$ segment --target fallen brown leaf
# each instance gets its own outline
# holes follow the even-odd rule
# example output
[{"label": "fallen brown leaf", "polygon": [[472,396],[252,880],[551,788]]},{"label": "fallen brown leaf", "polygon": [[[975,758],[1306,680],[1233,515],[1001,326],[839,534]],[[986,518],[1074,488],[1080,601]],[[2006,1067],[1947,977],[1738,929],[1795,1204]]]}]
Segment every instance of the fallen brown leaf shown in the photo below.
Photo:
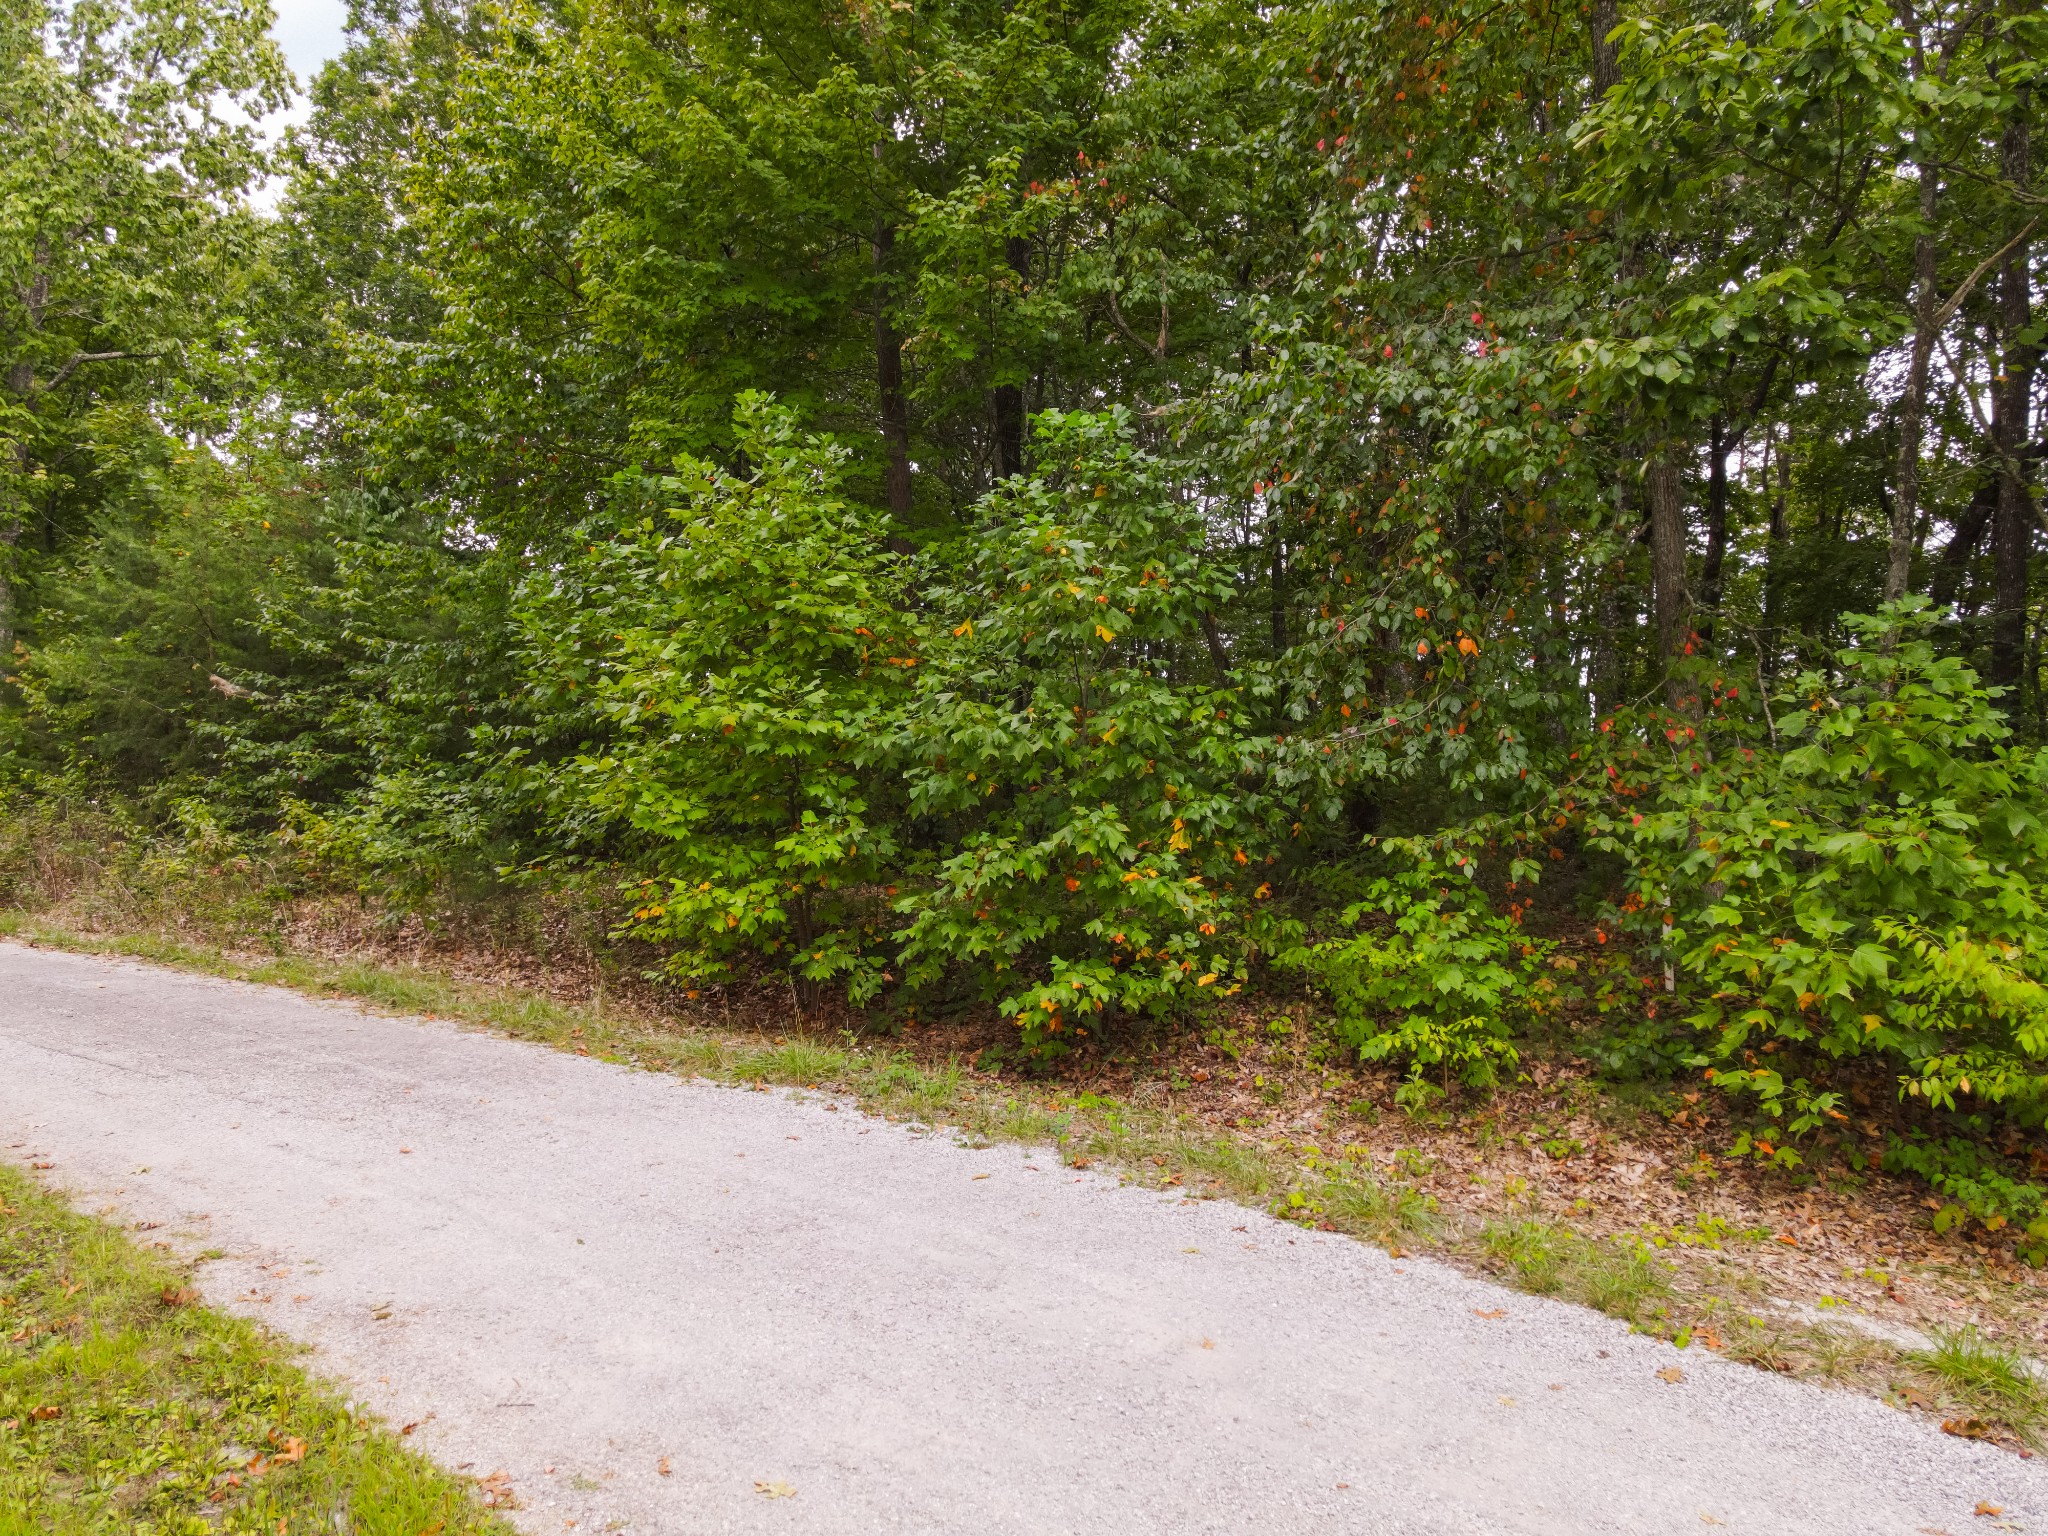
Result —
[{"label": "fallen brown leaf", "polygon": [[658,1460],[656,1469],[659,1476],[667,1477],[671,1475],[670,1459],[664,1455]]},{"label": "fallen brown leaf", "polygon": [[63,1409],[55,1405],[39,1405],[30,1411],[29,1417],[32,1422],[53,1420],[61,1417]]},{"label": "fallen brown leaf", "polygon": [[1973,1514],[1979,1517],[1994,1517],[2004,1512],[2003,1506],[1994,1505],[1984,1501],[1979,1501],[1974,1508]]},{"label": "fallen brown leaf", "polygon": [[1672,1384],[1682,1383],[1685,1379],[1685,1373],[1681,1367],[1673,1365],[1661,1369],[1655,1373],[1659,1379]]},{"label": "fallen brown leaf", "polygon": [[166,1287],[160,1293],[160,1301],[167,1307],[178,1307],[192,1304],[198,1299],[197,1292],[189,1287]]},{"label": "fallen brown leaf", "polygon": [[1473,1308],[1472,1314],[1483,1319],[1495,1320],[1508,1316],[1505,1308],[1486,1309]]},{"label": "fallen brown leaf", "polygon": [[1944,1420],[1940,1428],[1946,1433],[1960,1438],[1971,1439],[1989,1439],[1992,1432],[1990,1427],[1983,1419],[1972,1417]]},{"label": "fallen brown leaf", "polygon": [[776,1482],[756,1481],[754,1487],[756,1492],[769,1499],[787,1498],[795,1496],[796,1490],[786,1483]]}]

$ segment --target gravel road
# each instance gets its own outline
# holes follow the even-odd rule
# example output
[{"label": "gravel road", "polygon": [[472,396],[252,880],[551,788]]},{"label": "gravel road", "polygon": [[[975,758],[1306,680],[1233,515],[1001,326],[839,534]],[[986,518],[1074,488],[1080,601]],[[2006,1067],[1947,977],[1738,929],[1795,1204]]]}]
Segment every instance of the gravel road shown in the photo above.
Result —
[{"label": "gravel road", "polygon": [[1631,1335],[1617,1322],[1216,1202],[1181,1202],[1008,1146],[978,1151],[816,1099],[675,1080],[454,1027],[131,964],[0,944],[0,1143],[87,1207],[154,1222],[182,1251],[224,1250],[202,1270],[205,1297],[314,1345],[312,1362],[450,1466],[510,1473],[530,1532],[732,1534],[1398,1533],[1949,1532],[2048,1529],[2048,1465],[1950,1438],[1905,1413]]}]

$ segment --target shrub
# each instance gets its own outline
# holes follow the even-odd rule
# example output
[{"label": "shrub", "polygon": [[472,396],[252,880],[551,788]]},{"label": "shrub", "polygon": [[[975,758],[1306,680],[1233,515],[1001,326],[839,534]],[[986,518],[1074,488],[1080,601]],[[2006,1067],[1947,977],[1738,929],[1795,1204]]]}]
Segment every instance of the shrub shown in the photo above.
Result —
[{"label": "shrub", "polygon": [[1419,839],[1383,843],[1388,854],[1408,865],[1372,882],[1364,899],[1344,911],[1346,926],[1366,925],[1350,936],[1321,943],[1304,952],[1303,966],[1331,993],[1339,1035],[1365,1059],[1404,1061],[1414,1085],[1433,1072],[1447,1090],[1453,1079],[1475,1087],[1488,1086],[1520,1060],[1512,1038],[1519,1018],[1542,1005],[1541,964],[1554,946],[1524,934],[1516,920],[1497,914],[1473,877],[1472,859],[1462,854],[1440,854]]},{"label": "shrub", "polygon": [[1943,1233],[1971,1217],[1993,1232],[2011,1225],[2017,1230],[2017,1247],[2024,1258],[2038,1266],[2048,1262],[2048,1191],[2030,1180],[2020,1166],[1961,1136],[1933,1137],[1916,1134],[1889,1139],[1881,1164],[1889,1171],[1915,1174],[1948,1200],[1934,1215],[1935,1230]]},{"label": "shrub", "polygon": [[1205,616],[1228,595],[1228,578],[1207,563],[1201,505],[1177,493],[1161,464],[1134,445],[1127,412],[1048,414],[1036,421],[1040,476],[1009,482],[990,496],[964,564],[929,595],[942,619],[898,745],[913,809],[950,849],[902,901],[904,960],[911,979],[928,983],[955,972],[1017,1022],[1029,1050],[1053,1049],[1113,1010],[1166,1013],[1210,988],[1234,989],[1260,932],[1261,875],[1276,816],[1259,780],[1241,698],[1202,639]]},{"label": "shrub", "polygon": [[2048,829],[2037,812],[2048,784],[2048,757],[2014,743],[1989,691],[1960,659],[1935,655],[1924,601],[1916,601],[1845,621],[1856,642],[1836,654],[1834,669],[1801,674],[1762,722],[1783,750],[1711,717],[1659,721],[1662,736],[1609,721],[1607,770],[1610,794],[1586,814],[1594,842],[1624,858],[1629,898],[1609,914],[1682,972],[1706,1046],[1695,1059],[1724,1090],[1753,1098],[1767,1128],[1739,1145],[1789,1165],[1798,1156],[1785,1142],[1844,1118],[1836,1075],[1841,1064],[1876,1058],[1892,1069],[1903,1097],[1977,1128],[2038,1128],[2048,1114]]},{"label": "shrub", "polygon": [[799,435],[790,414],[761,395],[745,395],[733,417],[745,475],[686,458],[653,488],[678,504],[618,531],[593,532],[582,560],[534,579],[518,609],[537,672],[549,688],[587,694],[611,734],[564,765],[562,777],[587,803],[642,835],[635,855],[657,873],[630,888],[636,900],[623,932],[664,946],[668,972],[684,981],[720,980],[751,955],[807,992],[831,982],[861,1001],[889,980],[884,890],[895,849],[890,817],[870,816],[879,753],[918,664],[918,636],[902,605],[902,563],[888,552],[884,520],[843,500],[837,490],[845,455],[824,439]]}]

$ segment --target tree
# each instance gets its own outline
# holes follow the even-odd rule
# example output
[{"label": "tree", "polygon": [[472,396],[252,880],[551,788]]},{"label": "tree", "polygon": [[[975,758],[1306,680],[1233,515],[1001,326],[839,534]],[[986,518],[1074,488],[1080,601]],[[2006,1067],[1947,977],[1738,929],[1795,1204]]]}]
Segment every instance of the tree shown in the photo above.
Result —
[{"label": "tree", "polygon": [[235,290],[256,231],[238,201],[265,165],[253,119],[284,104],[289,77],[267,29],[272,13],[266,0],[116,0],[112,3],[11,0],[0,11],[0,122],[5,122],[10,151],[0,172],[0,360],[0,437],[0,656],[13,652],[32,555],[22,540],[46,557],[90,523],[102,498],[124,483],[130,465],[159,451],[156,405],[177,409],[186,391],[203,393],[213,369],[207,351],[236,349],[231,312],[219,302]]}]

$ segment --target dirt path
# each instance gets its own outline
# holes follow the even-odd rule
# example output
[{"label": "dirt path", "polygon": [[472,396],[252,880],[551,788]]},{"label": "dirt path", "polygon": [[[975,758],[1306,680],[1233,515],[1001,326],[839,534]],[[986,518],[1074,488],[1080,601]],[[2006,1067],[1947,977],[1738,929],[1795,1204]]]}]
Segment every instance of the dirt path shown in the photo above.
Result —
[{"label": "dirt path", "polygon": [[2048,1472],[1865,1399],[1786,1381],[1629,1334],[1618,1323],[1217,1203],[1184,1203],[1007,1147],[976,1151],[819,1102],[664,1078],[478,1033],[129,964],[0,944],[0,1143],[95,1210],[111,1205],[183,1249],[226,1252],[204,1268],[205,1295],[317,1346],[314,1361],[452,1466],[510,1473],[532,1532],[791,1533],[1264,1533],[1919,1532],[1988,1529],[1977,1503],[2000,1505],[2003,1528],[2048,1530]]}]

